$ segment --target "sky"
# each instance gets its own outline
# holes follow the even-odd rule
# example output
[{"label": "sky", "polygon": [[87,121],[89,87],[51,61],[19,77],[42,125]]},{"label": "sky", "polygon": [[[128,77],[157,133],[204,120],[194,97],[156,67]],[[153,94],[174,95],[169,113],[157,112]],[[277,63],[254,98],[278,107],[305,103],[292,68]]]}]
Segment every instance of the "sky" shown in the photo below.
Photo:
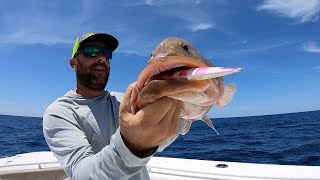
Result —
[{"label": "sky", "polygon": [[48,105],[70,90],[75,88],[75,74],[69,63],[74,42],[79,35],[89,32],[102,32],[114,35],[120,43],[111,60],[111,72],[108,84],[106,88],[112,91],[125,92],[129,84],[135,81],[148,60],[153,49],[164,39],[168,37],[180,37],[191,43],[203,56],[217,66],[242,68],[243,72],[225,76],[225,84],[233,82],[237,85],[237,90],[232,101],[226,106],[219,109],[212,107],[208,114],[210,118],[250,116],[320,110],[320,22],[319,18],[320,8],[320,0],[241,0],[138,0],[134,1],[118,0],[58,0],[54,1],[32,0],[12,0],[8,1],[0,0],[0,73],[0,114],[41,117]]}]

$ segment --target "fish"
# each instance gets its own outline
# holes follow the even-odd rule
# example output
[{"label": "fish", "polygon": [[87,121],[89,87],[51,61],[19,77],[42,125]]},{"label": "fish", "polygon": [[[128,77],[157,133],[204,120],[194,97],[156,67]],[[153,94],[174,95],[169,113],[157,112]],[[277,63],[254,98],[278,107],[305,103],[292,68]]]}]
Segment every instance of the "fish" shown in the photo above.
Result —
[{"label": "fish", "polygon": [[164,77],[177,72],[196,68],[213,67],[217,67],[203,56],[190,43],[183,39],[178,37],[168,37],[159,43],[153,51],[152,50],[151,56],[144,69],[140,73],[136,82],[136,91],[133,91],[131,99],[131,109],[135,112],[145,106],[146,104],[151,103],[162,97],[167,97],[178,100],[182,102],[182,110],[180,118],[185,119],[187,122],[182,130],[181,134],[185,134],[189,131],[192,121],[201,120],[218,133],[215,128],[212,122],[206,115],[213,105],[220,108],[228,104],[233,97],[236,90],[236,86],[233,82],[225,86],[223,76],[207,79],[194,80],[182,79],[167,79]]}]

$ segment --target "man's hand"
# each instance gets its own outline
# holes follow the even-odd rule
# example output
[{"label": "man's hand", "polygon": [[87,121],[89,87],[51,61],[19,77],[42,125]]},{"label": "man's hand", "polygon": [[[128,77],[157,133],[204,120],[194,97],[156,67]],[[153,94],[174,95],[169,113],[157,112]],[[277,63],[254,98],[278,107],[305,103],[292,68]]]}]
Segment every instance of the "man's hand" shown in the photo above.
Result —
[{"label": "man's hand", "polygon": [[128,87],[128,88],[122,101],[120,105],[120,115],[119,113],[120,129],[121,135],[125,144],[132,153],[139,157],[145,157],[150,155],[154,152],[161,142],[175,135],[177,130],[181,112],[182,107],[181,102],[167,97],[163,97],[151,103],[146,105],[136,112],[133,111],[131,107],[132,100],[130,101],[133,91],[136,91],[135,86],[135,82]]}]

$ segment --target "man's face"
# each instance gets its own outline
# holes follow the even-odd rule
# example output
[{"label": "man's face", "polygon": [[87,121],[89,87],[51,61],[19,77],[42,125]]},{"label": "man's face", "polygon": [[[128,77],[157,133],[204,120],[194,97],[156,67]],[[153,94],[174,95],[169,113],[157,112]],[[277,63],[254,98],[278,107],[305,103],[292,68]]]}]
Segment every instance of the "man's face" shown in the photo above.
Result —
[{"label": "man's face", "polygon": [[[76,70],[77,82],[89,89],[94,90],[104,90],[106,85],[108,81],[110,69],[109,58],[108,60],[102,51],[98,56],[94,57],[88,57],[86,56],[82,53],[78,54],[75,58],[77,62],[76,64],[75,62],[76,68]],[[88,46],[96,45],[97,46],[101,46],[107,48],[105,44],[102,42],[97,40],[93,40],[88,42],[82,46],[82,48]]]}]

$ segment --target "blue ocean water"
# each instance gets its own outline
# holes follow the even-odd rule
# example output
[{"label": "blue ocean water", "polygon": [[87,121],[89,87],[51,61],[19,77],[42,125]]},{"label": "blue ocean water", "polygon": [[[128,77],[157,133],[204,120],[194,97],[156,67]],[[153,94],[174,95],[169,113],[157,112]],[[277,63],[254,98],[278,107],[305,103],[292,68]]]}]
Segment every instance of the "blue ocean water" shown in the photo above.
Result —
[{"label": "blue ocean water", "polygon": [[[297,165],[320,166],[320,111],[305,112],[285,114],[247,117],[212,119],[220,135],[218,135],[201,121],[194,122],[188,134],[181,136],[170,146],[160,153],[157,153],[156,156],[196,159],[225,161],[258,163],[292,165]],[[0,115],[0,158],[22,153],[38,151],[45,151],[49,150],[43,137],[42,130],[42,118]]]}]

